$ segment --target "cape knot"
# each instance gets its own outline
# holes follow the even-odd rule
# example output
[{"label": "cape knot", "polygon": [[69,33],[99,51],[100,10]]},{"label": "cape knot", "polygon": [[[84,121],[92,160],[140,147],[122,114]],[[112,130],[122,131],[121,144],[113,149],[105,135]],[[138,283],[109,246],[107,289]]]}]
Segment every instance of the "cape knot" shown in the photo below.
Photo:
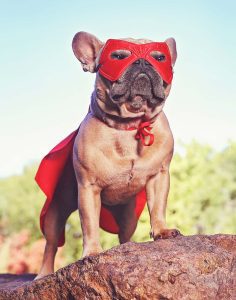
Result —
[{"label": "cape knot", "polygon": [[145,146],[151,146],[153,144],[154,140],[154,134],[151,133],[151,129],[152,129],[150,120],[139,124],[138,128],[132,127],[127,130],[133,130],[137,129],[137,133],[136,133],[135,137],[137,140],[141,140],[142,144]]}]

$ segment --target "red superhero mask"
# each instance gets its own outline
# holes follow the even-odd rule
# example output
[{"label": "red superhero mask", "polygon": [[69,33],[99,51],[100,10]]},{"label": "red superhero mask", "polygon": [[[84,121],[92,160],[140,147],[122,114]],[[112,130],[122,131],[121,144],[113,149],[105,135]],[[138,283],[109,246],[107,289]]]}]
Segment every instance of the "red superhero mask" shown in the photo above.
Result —
[{"label": "red superhero mask", "polygon": [[[99,64],[99,73],[103,76],[111,81],[117,81],[123,73],[131,64],[140,59],[143,59],[150,63],[159,74],[166,83],[170,84],[172,80],[173,76],[172,66],[171,61],[171,57],[168,46],[165,42],[154,42],[143,44],[137,44],[126,41],[113,39],[109,39],[106,43],[101,53]],[[118,56],[113,54],[114,52],[119,50],[128,50],[128,56]],[[155,54],[154,51],[158,51],[158,55]]]}]

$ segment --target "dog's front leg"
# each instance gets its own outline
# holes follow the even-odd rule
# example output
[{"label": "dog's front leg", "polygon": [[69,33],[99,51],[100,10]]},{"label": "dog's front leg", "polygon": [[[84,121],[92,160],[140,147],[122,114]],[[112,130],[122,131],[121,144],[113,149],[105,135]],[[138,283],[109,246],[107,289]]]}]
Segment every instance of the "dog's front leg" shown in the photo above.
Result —
[{"label": "dog's front leg", "polygon": [[150,236],[155,240],[163,238],[163,239],[167,238],[174,237],[181,233],[176,229],[168,229],[166,223],[166,208],[168,195],[169,191],[170,181],[169,169],[170,159],[169,161],[164,162],[156,176],[152,177],[148,182],[146,186],[147,197],[147,201],[150,217],[151,229]]},{"label": "dog's front leg", "polygon": [[82,230],[83,234],[83,257],[99,253],[103,250],[102,249],[99,239],[99,222],[101,206],[100,189],[95,185],[91,185],[89,184],[85,186],[79,183],[78,184],[78,206],[81,223]]}]

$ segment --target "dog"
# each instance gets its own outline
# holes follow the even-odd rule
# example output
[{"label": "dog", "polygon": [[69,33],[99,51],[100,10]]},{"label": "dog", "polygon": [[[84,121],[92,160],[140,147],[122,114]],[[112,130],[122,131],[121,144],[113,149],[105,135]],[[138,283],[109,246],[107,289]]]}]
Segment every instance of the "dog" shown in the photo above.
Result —
[{"label": "dog", "polygon": [[[97,254],[103,251],[99,241],[99,225],[106,230],[118,234],[120,243],[126,243],[130,240],[136,228],[139,216],[146,202],[149,210],[151,227],[150,236],[155,240],[175,237],[181,233],[176,229],[167,228],[165,217],[170,178],[169,167],[173,155],[174,143],[173,136],[163,108],[170,91],[173,74],[173,69],[177,56],[175,39],[170,38],[163,42],[155,42],[144,39],[109,39],[105,44],[93,35],[85,32],[78,32],[73,39],[72,46],[75,56],[81,63],[83,70],[96,74],[95,87],[91,97],[89,111],[77,131],[72,134],[49,153],[43,160],[36,176],[36,180],[48,197],[47,201],[41,213],[41,227],[46,239],[46,243],[42,266],[37,279],[54,272],[54,260],[58,245],[62,245],[60,238],[67,219],[72,212],[78,209],[80,217],[83,236],[83,257]],[[56,152],[64,163],[50,168],[51,171],[43,172],[45,165],[55,164],[56,159],[49,160]]]}]

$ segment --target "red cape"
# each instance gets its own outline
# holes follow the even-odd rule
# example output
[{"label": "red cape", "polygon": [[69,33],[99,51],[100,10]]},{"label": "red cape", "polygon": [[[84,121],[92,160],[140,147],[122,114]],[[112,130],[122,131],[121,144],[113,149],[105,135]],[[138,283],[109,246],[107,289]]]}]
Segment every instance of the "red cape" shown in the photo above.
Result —
[{"label": "red cape", "polygon": [[[67,162],[71,157],[75,138],[79,130],[77,129],[68,136],[57,145],[45,156],[41,162],[35,177],[35,179],[41,189],[45,194],[47,198],[41,212],[40,217],[40,228],[44,234],[44,223],[46,214],[53,199],[53,196],[57,186],[59,179],[62,174]],[[110,211],[102,205],[101,209],[100,218],[100,227],[106,231],[115,234],[119,233],[119,227]],[[146,201],[146,193],[145,189],[136,195],[136,204],[135,211],[138,219],[139,218],[144,208]],[[59,241],[58,246],[63,246],[65,241],[65,228],[62,233]]]}]

